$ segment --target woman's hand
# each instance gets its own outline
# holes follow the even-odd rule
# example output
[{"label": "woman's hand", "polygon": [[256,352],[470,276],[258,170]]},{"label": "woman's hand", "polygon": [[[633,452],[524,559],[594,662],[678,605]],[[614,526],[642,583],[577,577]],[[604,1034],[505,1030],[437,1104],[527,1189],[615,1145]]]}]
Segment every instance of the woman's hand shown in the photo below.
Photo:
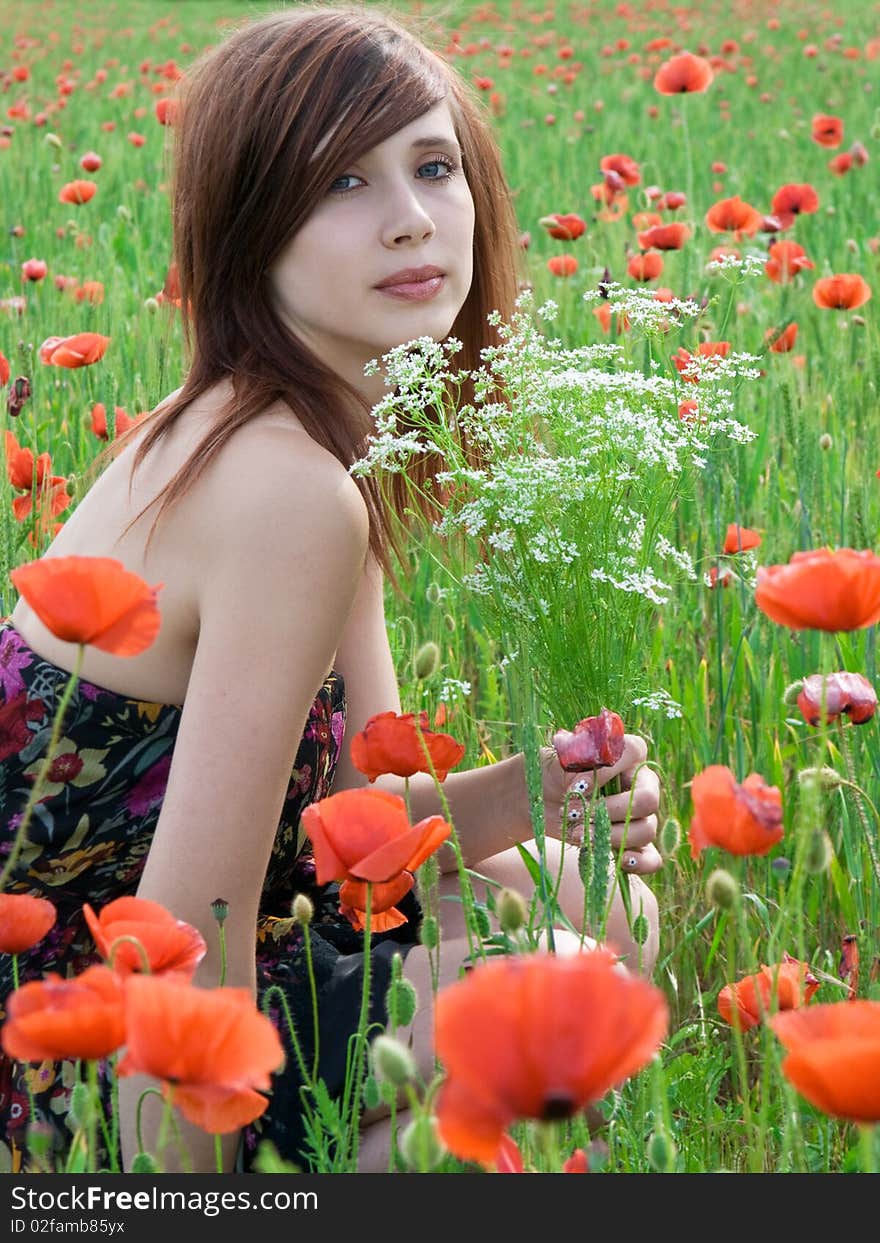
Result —
[{"label": "woman's hand", "polygon": [[[590,772],[570,773],[563,771],[553,747],[542,748],[542,759],[546,830],[550,836],[561,837],[563,808],[567,789],[584,794],[588,805],[594,786],[600,789],[619,776],[622,793],[604,797],[611,822],[611,844],[615,851],[622,852],[621,870],[634,875],[650,875],[662,867],[662,859],[654,844],[658,827],[660,784],[656,773],[644,763],[647,756],[647,745],[640,736],[626,734],[623,753],[617,764]],[[584,833],[583,801],[575,796],[569,798],[567,823],[564,836],[566,841],[577,845],[582,842]]]}]

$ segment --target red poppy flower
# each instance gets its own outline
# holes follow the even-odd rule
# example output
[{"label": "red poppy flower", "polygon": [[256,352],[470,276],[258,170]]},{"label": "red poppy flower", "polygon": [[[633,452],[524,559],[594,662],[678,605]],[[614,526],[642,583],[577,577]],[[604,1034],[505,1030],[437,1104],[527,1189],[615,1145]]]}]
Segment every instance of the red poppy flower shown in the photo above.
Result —
[{"label": "red poppy flower", "polygon": [[717,201],[706,214],[705,221],[709,230],[715,233],[728,232],[740,235],[753,236],[761,226],[762,214],[737,196]]},{"label": "red poppy flower", "polygon": [[91,645],[117,656],[134,656],[147,649],[158,634],[161,618],[157,604],[157,594],[164,584],[151,587],[115,559],[77,556],[61,557],[54,556],[38,559],[10,571],[10,579],[43,623],[59,638],[68,642]]},{"label": "red poppy flower", "polygon": [[368,882],[371,886],[372,931],[383,931],[407,922],[394,905],[413,887],[412,873],[449,837],[451,826],[439,816],[431,816],[414,825],[409,824],[404,799],[381,789],[369,788],[343,791],[304,808],[302,822],[313,848],[318,884],[341,881],[340,896],[343,911],[356,928],[364,928]]},{"label": "red poppy flower", "polygon": [[547,265],[548,269],[554,276],[561,277],[568,277],[574,275],[578,269],[578,262],[573,256],[569,255],[552,256],[548,261]]},{"label": "red poppy flower", "polygon": [[793,630],[814,629],[832,632],[862,629],[880,622],[880,558],[868,550],[842,549],[834,551],[825,549],[794,553],[788,564],[763,567],[757,569],[756,605],[771,619]]},{"label": "red poppy flower", "polygon": [[123,986],[119,978],[103,964],[89,966],[81,975],[67,979],[50,972],[42,980],[27,982],[10,994],[7,1003],[7,1019],[0,1033],[0,1043],[9,1057],[25,1062],[76,1058],[93,1059],[105,1057],[117,1050],[126,1039],[123,1003]]},{"label": "red poppy flower", "polygon": [[111,338],[92,332],[83,332],[66,338],[52,337],[46,339],[39,348],[39,354],[42,362],[49,365],[77,368],[95,363],[103,357]]},{"label": "red poppy flower", "polygon": [[59,201],[66,204],[84,204],[92,199],[98,188],[95,182],[87,180],[77,179],[64,185],[58,195]]},{"label": "red poppy flower", "polygon": [[93,305],[100,305],[104,299],[104,286],[102,282],[95,280],[87,280],[74,289],[74,297],[77,302],[81,302],[86,301]]},{"label": "red poppy flower", "polygon": [[[374,715],[366,723],[363,730],[352,738],[350,753],[352,763],[373,782],[381,775],[390,773],[407,778],[419,772],[430,773],[432,764],[439,780],[443,781],[464,756],[465,748],[450,735],[429,731],[427,713],[421,713],[417,731],[413,713],[401,714],[387,712]],[[426,748],[431,761],[426,756]]]},{"label": "red poppy flower", "polygon": [[848,715],[854,724],[864,724],[874,716],[878,702],[877,695],[871,683],[861,674],[843,671],[824,675],[818,673],[804,678],[802,689],[797,698],[797,705],[807,723],[814,726],[822,721],[823,680],[824,684],[825,716],[829,723],[835,721],[843,714]]},{"label": "red poppy flower", "polygon": [[781,793],[778,788],[767,786],[760,774],[752,773],[740,786],[729,768],[713,764],[694,777],[691,786],[694,811],[688,834],[692,858],[696,859],[705,847],[717,846],[734,855],[765,855],[783,836]]},{"label": "red poppy flower", "polygon": [[[73,499],[67,491],[67,478],[59,476],[47,475],[41,481],[36,498],[38,512],[42,515],[41,520],[47,516],[51,518],[56,517],[71,504]],[[34,496],[30,490],[24,495],[14,498],[12,504],[14,516],[18,522],[25,522],[30,518],[34,507]]]},{"label": "red poppy flower", "polygon": [[160,124],[170,126],[174,124],[177,116],[178,106],[178,102],[175,98],[165,97],[157,100],[154,107],[156,117]]},{"label": "red poppy flower", "polygon": [[814,263],[807,258],[804,248],[794,241],[781,241],[772,244],[769,249],[769,258],[765,266],[765,272],[769,279],[777,283],[784,284],[792,280],[799,270],[815,268]]},{"label": "red poppy flower", "polygon": [[710,589],[715,589],[718,585],[722,588],[728,588],[734,576],[732,572],[728,567],[721,570],[716,566],[712,565],[708,572]]},{"label": "red poppy flower", "polygon": [[676,250],[681,248],[692,235],[690,228],[682,223],[670,223],[665,225],[653,226],[645,231],[638,233],[638,244],[644,250],[655,248],[659,250]]},{"label": "red poppy flower", "polygon": [[797,215],[815,213],[819,208],[819,196],[810,184],[786,184],[776,191],[771,202],[771,211],[778,219],[783,228],[788,228],[794,221]]},{"label": "red poppy flower", "polygon": [[856,1000],[849,1002],[815,1005],[808,1008],[775,1015],[767,1021],[788,1052],[782,1065],[782,1072],[803,1096],[826,1114],[860,1123],[880,1122],[880,1001]]},{"label": "red poppy flower", "polygon": [[765,333],[765,339],[768,343],[769,351],[777,353],[788,353],[794,348],[798,332],[798,323],[791,322],[784,329],[770,328]]},{"label": "red poppy flower", "polygon": [[843,121],[837,116],[822,114],[816,114],[812,120],[812,140],[820,145],[830,148],[835,148],[841,145],[843,138]]},{"label": "red poppy flower", "polygon": [[[494,1162],[483,1162],[483,1167],[501,1174],[522,1174],[526,1172],[522,1154],[515,1140],[510,1135],[506,1134],[502,1137]],[[571,1156],[564,1161],[561,1172],[583,1174],[589,1173],[589,1161],[585,1149],[579,1148],[574,1150]]]},{"label": "red poppy flower", "polygon": [[11,368],[8,359],[0,351],[0,386],[5,385],[9,380],[11,373]]},{"label": "red poppy flower", "polygon": [[657,251],[649,251],[643,254],[636,254],[631,256],[627,265],[628,274],[635,280],[646,282],[656,279],[662,274],[664,264],[662,256]]},{"label": "red poppy flower", "polygon": [[99,170],[102,165],[102,159],[96,152],[86,152],[80,158],[79,163],[83,170],[89,172],[93,172]]},{"label": "red poppy flower", "polygon": [[665,95],[672,95],[682,93],[698,93],[707,90],[714,76],[710,63],[703,58],[687,52],[683,52],[662,63],[655,76],[653,85],[658,92]]},{"label": "red poppy flower", "polygon": [[174,971],[191,978],[207,951],[207,946],[200,932],[193,926],[177,919],[161,904],[132,896],[124,896],[105,905],[97,916],[88,902],[83,907],[84,917],[100,954],[120,975],[144,971],[141,953],[129,940],[116,943],[120,937],[132,937],[141,943],[151,973]]},{"label": "red poppy flower", "polygon": [[697,344],[697,354],[692,354],[682,346],[672,357],[672,361],[682,378],[688,382],[697,382],[701,379],[704,368],[711,367],[729,354],[731,346],[729,342],[702,342]]},{"label": "red poppy flower", "polygon": [[761,537],[756,531],[731,523],[727,528],[723,549],[724,554],[734,554],[758,547],[761,543]]},{"label": "red poppy flower", "polygon": [[[99,402],[94,404],[91,409],[90,420],[91,429],[96,436],[106,442],[109,438],[105,404]],[[132,426],[143,418],[143,413],[131,418],[122,407],[114,406],[115,420],[115,436],[120,436]]]},{"label": "red poppy flower", "polygon": [[853,164],[853,155],[849,152],[843,152],[833,157],[828,163],[829,170],[836,176],[843,176],[850,170]]},{"label": "red poppy flower", "polygon": [[43,939],[56,922],[57,914],[55,906],[48,900],[26,894],[0,894],[0,954],[18,954],[30,949]]},{"label": "red poppy flower", "polygon": [[31,493],[35,481],[38,489],[51,471],[51,457],[49,453],[40,454],[35,463],[32,450],[21,447],[13,431],[5,431],[5,446],[8,478],[15,489]]},{"label": "red poppy flower", "polygon": [[687,195],[680,191],[668,191],[657,202],[657,206],[662,210],[671,211],[675,211],[686,205],[687,201]]},{"label": "red poppy flower", "polygon": [[834,275],[817,280],[812,291],[813,299],[816,305],[824,309],[849,310],[857,308],[869,300],[872,295],[871,288],[860,275],[846,273]]},{"label": "red poppy flower", "polygon": [[758,974],[748,976],[734,984],[725,986],[718,995],[718,1010],[725,1022],[746,1032],[760,1024],[773,1008],[779,1011],[791,1010],[808,1003],[819,988],[819,983],[806,964],[786,954],[783,962],[771,967],[763,964]]},{"label": "red poppy flower", "polygon": [[539,223],[546,228],[549,235],[558,240],[572,241],[582,236],[586,229],[586,223],[581,217],[573,213],[563,214],[554,213],[540,219]]},{"label": "red poppy flower", "polygon": [[600,767],[609,767],[615,765],[621,757],[625,746],[624,723],[618,714],[603,707],[599,715],[586,718],[576,724],[573,731],[559,730],[554,734],[553,745],[562,768],[568,772],[590,771]]},{"label": "red poppy flower", "polygon": [[614,153],[602,157],[600,161],[600,169],[603,173],[614,172],[620,177],[624,184],[631,186],[639,185],[641,179],[641,175],[639,163],[628,155],[620,153]]},{"label": "red poppy flower", "polygon": [[[593,308],[593,314],[598,319],[603,331],[606,335],[610,333],[612,328],[612,312],[606,301],[597,306]],[[630,330],[630,322],[629,317],[618,312],[614,316],[615,335]]]},{"label": "red poppy flower", "polygon": [[48,270],[48,266],[45,261],[32,258],[22,263],[21,268],[22,278],[32,282],[38,282],[42,280],[46,277]]},{"label": "red poppy flower", "polygon": [[284,1066],[284,1049],[272,1021],[257,1010],[249,989],[224,987],[209,990],[191,985],[180,976],[133,975],[125,983],[126,1051],[116,1070],[120,1077],[142,1073],[161,1079],[163,1095],[191,1122],[214,1135],[238,1130],[263,1114],[269,1102],[270,1074]]},{"label": "red poppy flower", "polygon": [[494,1161],[506,1128],[517,1119],[560,1119],[572,1116],[642,1068],[656,1052],[668,1028],[668,1010],[661,991],[641,978],[618,972],[613,954],[598,950],[568,957],[542,953],[497,958],[476,966],[465,978],[439,991],[435,1011],[435,1048],[447,1076],[438,1096],[437,1115],[440,1136],[453,1154],[464,1160]]}]

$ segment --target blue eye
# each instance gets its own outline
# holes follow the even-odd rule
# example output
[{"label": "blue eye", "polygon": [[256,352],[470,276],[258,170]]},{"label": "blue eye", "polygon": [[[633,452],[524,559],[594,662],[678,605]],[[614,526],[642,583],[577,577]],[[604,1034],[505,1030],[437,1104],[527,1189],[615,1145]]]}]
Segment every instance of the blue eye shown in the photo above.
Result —
[{"label": "blue eye", "polygon": [[[419,177],[420,180],[426,180],[443,184],[448,184],[458,173],[459,167],[449,156],[439,156],[421,164],[418,171],[428,168],[436,169],[445,167],[446,171],[442,176]],[[339,189],[335,188],[341,183],[347,180],[363,180],[352,174],[344,174],[334,181],[329,191],[332,196],[338,198],[345,197],[355,192],[359,188],[356,186]]]}]

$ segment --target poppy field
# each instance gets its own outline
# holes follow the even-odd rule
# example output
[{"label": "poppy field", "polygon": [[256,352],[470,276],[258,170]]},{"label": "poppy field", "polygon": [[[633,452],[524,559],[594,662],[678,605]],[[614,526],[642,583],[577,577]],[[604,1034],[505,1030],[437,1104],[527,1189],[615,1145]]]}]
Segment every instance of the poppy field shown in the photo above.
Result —
[{"label": "poppy field", "polygon": [[[482,907],[459,872],[476,966],[437,1000],[437,1079],[425,1084],[393,1032],[413,1003],[395,973],[388,1036],[358,1043],[341,1115],[314,1089],[310,1114],[318,1172],[356,1168],[356,1102],[406,1101],[388,1169],[449,1172],[876,1173],[880,1159],[880,805],[876,640],[880,608],[877,288],[880,283],[880,30],[871,3],[621,4],[454,3],[417,6],[422,32],[472,86],[495,130],[521,231],[521,297],[494,367],[509,384],[510,406],[464,410],[461,425],[486,439],[485,472],[472,472],[419,379],[455,380],[454,345],[388,356],[398,387],[377,415],[382,436],[354,470],[405,470],[423,435],[443,452],[444,516],[413,530],[398,596],[389,588],[385,607],[405,719],[375,722],[353,745],[353,761],[369,776],[475,768],[524,750],[530,779],[551,742],[571,773],[614,763],[621,730],[644,737],[663,791],[656,843],[664,865],[647,879],[660,908],[660,950],[649,979],[617,969],[611,949],[558,959],[537,948],[554,880],[539,857],[531,893],[498,892]],[[34,567],[82,495],[97,452],[183,382],[184,352],[171,254],[167,152],[176,83],[190,61],[233,24],[271,9],[217,2],[16,5],[0,2],[5,28],[0,107],[0,374],[6,466],[0,484],[0,613],[8,617],[20,592],[62,624],[53,600],[83,588],[85,567]],[[75,995],[31,981],[7,1005],[0,1037],[7,1055],[31,1064],[33,1089],[67,1058],[56,1101],[73,1106],[79,1168],[95,1168],[96,1137],[116,1124],[82,1104],[107,1056],[121,1073],[173,1078],[154,1032],[180,1014],[180,1035],[215,1021],[241,1033],[211,1061],[187,1046],[174,1069],[174,1101],[188,1121],[216,1136],[248,1123],[280,1055],[273,1027],[241,999],[184,985],[205,947],[164,912],[135,906],[85,912],[97,952]],[[440,816],[411,827],[403,801],[369,788],[306,809],[319,882],[338,880],[345,914],[364,935],[394,927],[414,876],[426,905],[425,944],[436,934],[434,851],[456,833]],[[588,789],[594,831],[580,850],[587,932],[602,940],[610,869],[628,884]],[[0,891],[0,950],[17,960],[48,933],[54,913]],[[99,589],[134,613],[129,651],[143,650],[155,634],[155,603],[127,579],[106,577]],[[83,643],[119,642],[118,614],[109,613],[64,634]],[[346,814],[371,824],[369,863],[346,845]],[[0,1082],[6,1119],[26,1116],[29,1097]],[[82,1014],[80,1040],[46,1018],[52,1007]],[[30,809],[2,860],[0,887],[25,840]],[[21,1144],[4,1143],[0,1164],[16,1171]],[[0,748],[17,746],[0,706]],[[290,917],[308,932],[309,909],[295,903]],[[644,943],[644,918],[631,911],[631,935]],[[265,1173],[291,1168],[266,1151]],[[532,800],[539,847],[546,830]]]}]

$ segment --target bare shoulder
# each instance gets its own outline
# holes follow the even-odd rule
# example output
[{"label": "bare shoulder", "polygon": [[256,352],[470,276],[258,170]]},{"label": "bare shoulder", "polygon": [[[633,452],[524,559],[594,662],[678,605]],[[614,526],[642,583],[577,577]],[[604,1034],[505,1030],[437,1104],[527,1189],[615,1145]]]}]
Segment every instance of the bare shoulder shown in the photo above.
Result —
[{"label": "bare shoulder", "polygon": [[249,572],[267,580],[299,567],[298,577],[322,580],[327,576],[361,574],[369,541],[369,514],[362,494],[342,463],[297,426],[267,421],[242,430],[231,441],[206,482],[201,543],[205,549],[199,579],[216,575],[231,563],[241,573],[246,559],[254,559]]}]

